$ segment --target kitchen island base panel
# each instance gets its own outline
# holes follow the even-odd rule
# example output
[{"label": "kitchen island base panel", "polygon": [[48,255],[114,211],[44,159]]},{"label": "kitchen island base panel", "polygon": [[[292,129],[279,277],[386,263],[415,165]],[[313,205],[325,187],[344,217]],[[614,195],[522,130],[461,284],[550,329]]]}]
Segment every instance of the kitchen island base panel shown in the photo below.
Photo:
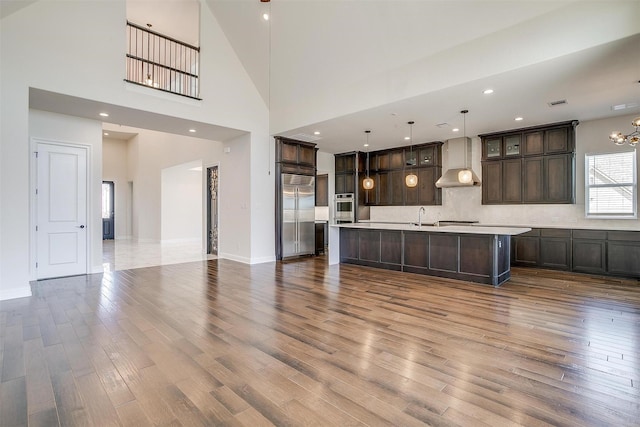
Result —
[{"label": "kitchen island base panel", "polygon": [[510,236],[494,234],[466,234],[420,231],[392,230],[361,228],[342,228],[334,227],[332,237],[339,240],[339,254],[330,252],[339,262],[462,280],[499,286],[510,278]]}]

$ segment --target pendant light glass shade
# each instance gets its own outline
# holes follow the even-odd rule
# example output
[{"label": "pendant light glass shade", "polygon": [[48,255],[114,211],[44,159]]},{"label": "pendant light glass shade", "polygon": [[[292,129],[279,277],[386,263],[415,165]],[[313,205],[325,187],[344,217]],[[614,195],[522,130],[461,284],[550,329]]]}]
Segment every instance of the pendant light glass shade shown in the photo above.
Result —
[{"label": "pendant light glass shade", "polygon": [[366,145],[367,149],[366,170],[366,177],[363,181],[363,188],[366,190],[370,190],[374,188],[374,180],[370,177],[369,172],[369,153],[368,149],[369,145],[369,135],[371,131],[369,130],[365,130],[366,136]]},{"label": "pendant light glass shade", "polygon": [[363,188],[366,190],[370,190],[374,188],[374,181],[372,178],[368,177],[366,177],[363,181]]},{"label": "pendant light glass shade", "polygon": [[[407,187],[411,188],[416,187],[418,183],[418,179],[417,175],[413,172],[413,166],[412,168],[408,175],[406,175],[405,179],[405,183]],[[413,159],[413,155],[412,150],[413,147],[412,128],[414,121],[409,121],[408,123],[410,126],[410,136],[411,150],[410,159]]]},{"label": "pendant light glass shade", "polygon": [[418,177],[412,172],[406,176],[405,179],[406,186],[412,188],[417,186],[418,182]]},{"label": "pendant light glass shade", "polygon": [[472,182],[473,178],[472,173],[469,169],[463,169],[465,170],[460,170],[458,173],[458,181],[461,183],[467,184]]}]

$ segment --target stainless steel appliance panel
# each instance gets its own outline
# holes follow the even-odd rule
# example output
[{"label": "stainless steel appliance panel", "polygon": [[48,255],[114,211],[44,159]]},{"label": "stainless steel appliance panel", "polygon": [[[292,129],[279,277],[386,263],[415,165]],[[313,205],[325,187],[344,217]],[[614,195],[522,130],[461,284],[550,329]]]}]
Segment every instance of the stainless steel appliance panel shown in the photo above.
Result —
[{"label": "stainless steel appliance panel", "polygon": [[283,222],[282,239],[283,257],[287,257],[311,254],[315,253],[315,178],[311,176],[288,174],[282,174],[283,200]]},{"label": "stainless steel appliance panel", "polygon": [[336,194],[334,201],[334,220],[338,223],[349,223],[355,221],[355,202],[353,193],[344,193],[342,194]]}]

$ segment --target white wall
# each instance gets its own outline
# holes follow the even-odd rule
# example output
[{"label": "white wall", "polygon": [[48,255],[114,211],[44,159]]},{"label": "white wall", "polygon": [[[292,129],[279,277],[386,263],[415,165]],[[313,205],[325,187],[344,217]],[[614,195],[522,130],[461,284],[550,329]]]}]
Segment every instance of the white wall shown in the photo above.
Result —
[{"label": "white wall", "polygon": [[[88,259],[90,260],[90,273],[102,272],[102,231],[101,208],[102,162],[102,137],[101,122],[35,110],[29,110],[29,132],[31,139],[35,138],[74,144],[86,145],[90,147],[89,172],[89,195],[88,204],[89,208],[87,225],[89,237]],[[31,245],[31,252],[27,244],[24,254],[30,254],[29,265],[33,267],[36,260],[35,245]],[[35,269],[31,268],[29,276],[31,281],[36,279]]]},{"label": "white wall", "polygon": [[112,139],[104,136],[103,143],[103,168],[102,181],[114,181],[114,193],[115,239],[120,239],[129,238],[132,236],[129,213],[131,208],[129,204],[131,197],[129,193],[128,176],[128,142],[124,140]]},{"label": "white wall", "polygon": [[187,241],[194,240],[201,241],[203,233],[203,176],[202,160],[198,160],[163,169],[161,173],[161,241]]},{"label": "white wall", "polygon": [[[0,282],[0,299],[29,295],[29,87],[169,116],[248,131],[246,140],[240,143],[244,155],[228,159],[239,163],[226,165],[226,170],[241,171],[249,177],[250,186],[236,196],[239,202],[224,208],[229,210],[219,225],[232,236],[240,236],[244,240],[230,256],[251,261],[268,259],[274,255],[273,216],[273,176],[267,175],[268,133],[268,110],[209,9],[204,4],[201,10],[201,101],[187,102],[183,99],[157,95],[153,90],[134,87],[123,82],[124,71],[126,4],[124,0],[96,0],[89,2],[67,1],[37,1],[3,18],[0,27],[0,191]],[[160,228],[156,221],[145,229],[143,206],[138,206],[133,214],[132,233],[159,238]],[[128,154],[129,164],[135,163],[134,155]],[[134,192],[140,191],[138,182],[134,182]],[[159,209],[159,200],[153,200],[155,209]],[[224,224],[224,218],[234,218],[229,224]],[[236,245],[228,243],[228,251]],[[222,176],[221,187],[226,182]]]},{"label": "white wall", "polygon": [[[638,114],[607,119],[588,121],[579,124],[576,129],[576,203],[572,205],[536,205],[532,204],[520,205],[482,205],[482,187],[443,189],[443,206],[426,206],[427,212],[425,222],[431,222],[437,220],[477,220],[484,224],[515,225],[542,227],[592,228],[631,230],[640,230],[640,220],[636,219],[619,220],[589,219],[585,218],[585,196],[584,157],[586,153],[608,153],[629,150],[629,146],[619,147],[609,141],[608,136],[615,129],[627,133],[632,132],[631,122]],[[371,220],[386,221],[417,221],[419,207],[371,207]],[[477,174],[481,177],[480,155],[480,138],[473,138],[473,167]],[[449,167],[445,144],[443,159],[443,171]],[[636,151],[637,161],[640,167],[640,151]]]}]

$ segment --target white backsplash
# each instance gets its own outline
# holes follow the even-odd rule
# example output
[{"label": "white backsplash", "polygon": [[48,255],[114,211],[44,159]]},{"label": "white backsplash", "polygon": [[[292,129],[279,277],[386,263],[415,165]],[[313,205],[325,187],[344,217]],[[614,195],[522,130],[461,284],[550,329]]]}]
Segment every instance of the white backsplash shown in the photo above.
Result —
[{"label": "white backsplash", "polygon": [[316,206],[315,209],[315,220],[318,221],[329,221],[329,207],[321,206]]}]

